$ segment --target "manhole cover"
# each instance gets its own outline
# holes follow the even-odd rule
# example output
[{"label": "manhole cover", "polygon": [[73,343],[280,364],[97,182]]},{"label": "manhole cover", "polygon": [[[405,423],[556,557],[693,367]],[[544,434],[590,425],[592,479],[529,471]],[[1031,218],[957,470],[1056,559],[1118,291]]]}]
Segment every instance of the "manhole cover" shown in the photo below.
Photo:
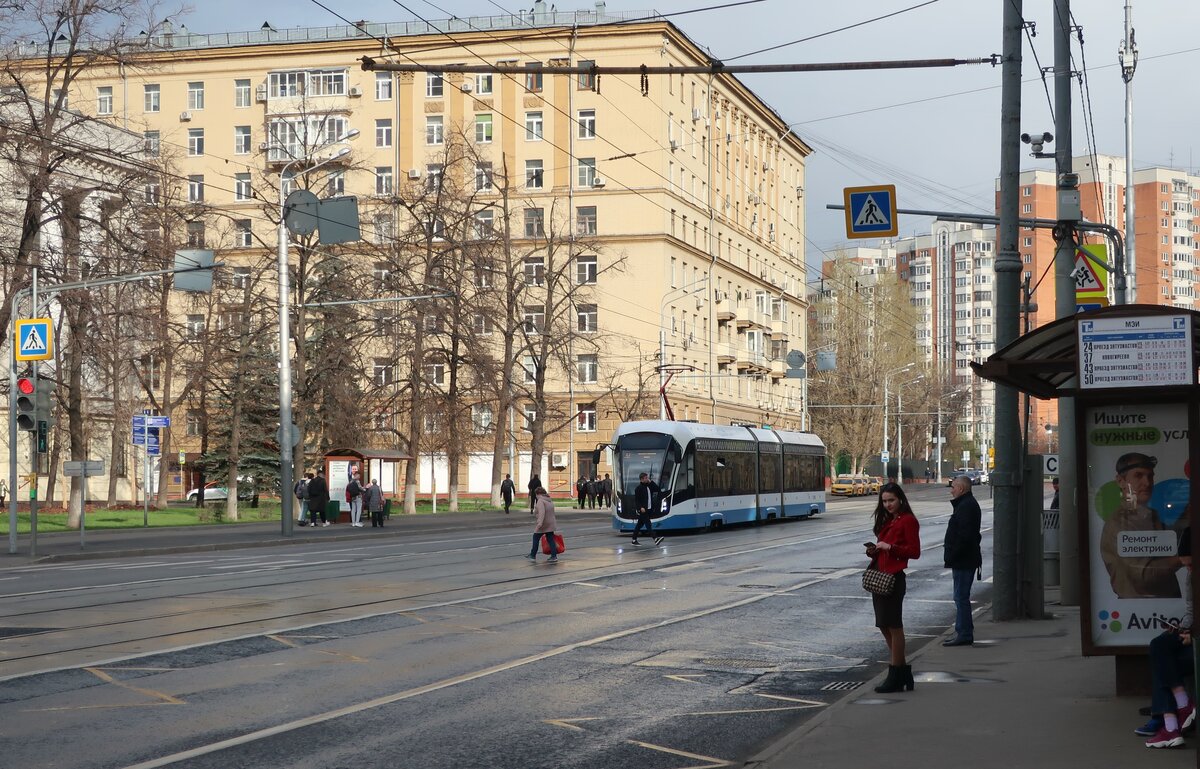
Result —
[{"label": "manhole cover", "polygon": [[741,669],[764,669],[776,667],[774,663],[769,661],[758,659],[730,658],[710,658],[699,661],[703,664],[714,667]]},{"label": "manhole cover", "polygon": [[821,687],[821,691],[850,691],[855,689],[862,685],[863,681],[836,681],[827,684]]}]

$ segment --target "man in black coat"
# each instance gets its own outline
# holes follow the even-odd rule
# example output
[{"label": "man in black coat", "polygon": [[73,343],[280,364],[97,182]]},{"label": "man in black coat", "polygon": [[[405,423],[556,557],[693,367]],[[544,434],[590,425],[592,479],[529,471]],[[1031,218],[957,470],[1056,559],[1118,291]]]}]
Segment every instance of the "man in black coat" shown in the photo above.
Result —
[{"label": "man in black coat", "polygon": [[319,469],[314,477],[308,482],[308,490],[310,526],[316,527],[319,516],[323,526],[330,526],[325,512],[329,501],[329,490],[323,469]]},{"label": "man in black coat", "polygon": [[505,514],[509,514],[509,510],[515,495],[515,486],[511,478],[511,474],[505,474],[505,477],[501,484],[500,489],[503,501]]},{"label": "man in black coat", "polygon": [[972,493],[972,485],[969,477],[962,475],[952,479],[950,487],[953,512],[947,526],[944,543],[944,566],[952,570],[953,582],[953,597],[956,608],[955,637],[942,642],[944,646],[964,646],[973,644],[973,619],[971,610],[970,595],[973,581],[982,564],[981,543],[981,510]]}]

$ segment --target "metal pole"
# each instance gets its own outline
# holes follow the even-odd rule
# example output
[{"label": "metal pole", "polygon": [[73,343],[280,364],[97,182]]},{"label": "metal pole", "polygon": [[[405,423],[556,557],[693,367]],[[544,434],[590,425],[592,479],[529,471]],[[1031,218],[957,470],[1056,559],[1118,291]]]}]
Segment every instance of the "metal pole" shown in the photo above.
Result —
[{"label": "metal pole", "polygon": [[888,381],[889,377],[885,375],[884,380],[883,419],[883,455],[889,459],[883,463],[884,476],[885,482],[889,477],[890,456],[888,454],[889,445],[888,438],[888,410],[889,396]]},{"label": "metal pole", "polygon": [[7,338],[10,344],[9,367],[9,427],[8,453],[9,471],[8,475],[9,507],[9,554],[18,553],[18,483],[18,434],[16,418],[17,362],[16,358],[15,319],[19,315],[23,296],[27,290],[21,289],[15,293],[7,331]]},{"label": "metal pole", "polygon": [[1131,3],[1127,0],[1125,7],[1125,36],[1119,51],[1119,59],[1122,77],[1125,84],[1125,159],[1126,167],[1125,200],[1126,209],[1125,220],[1125,252],[1124,271],[1127,281],[1127,286],[1116,285],[1114,294],[1115,304],[1123,304],[1127,301],[1136,302],[1137,286],[1135,221],[1135,200],[1133,154],[1133,91],[1132,82],[1137,63],[1138,56],[1132,23]]},{"label": "metal pole", "polygon": [[[35,422],[35,429],[30,435],[30,521],[31,525],[30,558],[36,558],[37,534],[37,511],[38,473],[37,435]],[[31,317],[38,317],[38,267],[34,266],[31,271],[32,276],[31,293]],[[34,360],[31,364],[31,375],[36,385],[38,370],[38,362]]]},{"label": "metal pole", "polygon": [[[1000,219],[997,231],[996,286],[996,345],[1000,350],[1019,336],[1020,274],[1022,267],[1018,246],[1018,224],[1021,143],[1020,138],[1023,0],[1000,0],[1003,6],[1003,47],[1000,143]],[[1017,393],[1012,387],[996,385],[995,392],[996,442],[997,470],[991,477],[995,490],[993,618],[997,620],[1011,620],[1017,617],[1016,593],[1017,583],[1016,559],[1020,472],[1020,428]]]},{"label": "metal pole", "polygon": [[143,496],[144,518],[143,526],[148,528],[149,496],[150,491],[149,484],[149,455],[148,451],[149,445],[149,427],[144,427],[145,442],[143,445]]},{"label": "metal pole", "polygon": [[935,444],[935,462],[936,466],[935,479],[939,486],[943,479],[942,474],[942,447],[944,439],[941,426],[941,401],[939,397],[936,426]]},{"label": "metal pole", "polygon": [[89,490],[88,474],[85,471],[82,476],[83,486],[83,497],[80,510],[80,546],[81,550],[85,548],[85,534],[86,502]]},{"label": "metal pole", "polygon": [[[1076,480],[1074,398],[1060,398],[1057,403],[1058,408],[1060,491],[1060,531],[1070,534],[1060,538],[1061,601],[1063,605],[1078,605],[1080,598],[1078,573],[1079,561],[1078,539],[1073,535],[1079,525],[1075,501]],[[1059,179],[1059,219],[1063,218],[1062,201],[1064,185],[1072,171],[1072,81],[1070,41],[1070,0],[1054,0],[1055,96],[1056,171]],[[1072,276],[1076,248],[1073,221],[1060,222],[1054,265],[1055,277],[1055,318],[1068,318],[1076,313],[1075,284]],[[1032,520],[1026,524],[1041,527]]]},{"label": "metal pole", "polygon": [[292,402],[290,348],[290,299],[288,249],[288,234],[284,217],[285,194],[284,189],[284,175],[281,171],[279,185],[279,213],[277,263],[278,277],[279,375],[280,468],[281,534],[286,537],[293,536],[292,503],[292,469],[293,451],[291,430],[292,420]]},{"label": "metal pole", "polygon": [[902,421],[902,389],[897,394],[897,436],[898,474],[898,481],[902,486],[904,481],[903,470],[903,444]]}]

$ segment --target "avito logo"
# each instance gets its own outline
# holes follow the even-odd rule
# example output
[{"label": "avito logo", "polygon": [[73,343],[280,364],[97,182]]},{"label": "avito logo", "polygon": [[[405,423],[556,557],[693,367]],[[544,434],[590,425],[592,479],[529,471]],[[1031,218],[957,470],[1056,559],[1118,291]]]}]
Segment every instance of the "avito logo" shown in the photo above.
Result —
[{"label": "avito logo", "polygon": [[1136,612],[1130,614],[1127,622],[1122,622],[1120,611],[1099,610],[1098,615],[1100,622],[1100,629],[1114,633],[1118,633],[1125,629],[1134,630],[1161,630],[1173,626],[1178,626],[1180,618],[1166,616],[1158,612],[1154,612],[1147,618],[1138,616]]},{"label": "avito logo", "polygon": [[1097,614],[1101,622],[1100,629],[1115,633],[1119,632],[1124,628],[1123,624],[1120,620],[1120,611],[1115,611],[1102,610]]}]

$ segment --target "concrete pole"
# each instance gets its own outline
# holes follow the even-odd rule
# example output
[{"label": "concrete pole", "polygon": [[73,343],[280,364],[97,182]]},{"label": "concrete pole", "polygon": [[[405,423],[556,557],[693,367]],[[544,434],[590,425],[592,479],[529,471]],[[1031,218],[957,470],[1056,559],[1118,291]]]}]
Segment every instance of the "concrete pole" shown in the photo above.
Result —
[{"label": "concrete pole", "polygon": [[1125,36],[1119,51],[1119,59],[1122,77],[1125,84],[1125,161],[1126,165],[1125,194],[1125,270],[1127,285],[1123,297],[1120,292],[1115,294],[1115,304],[1123,304],[1127,301],[1132,303],[1137,301],[1136,241],[1135,230],[1135,206],[1133,152],[1133,95],[1132,82],[1137,63],[1138,56],[1133,32],[1130,1],[1126,1],[1125,8]]},{"label": "concrete pole", "polygon": [[[888,407],[889,399],[888,376],[884,375],[883,421],[883,454],[887,456],[889,447],[888,432]],[[890,464],[890,455],[889,460],[883,464],[884,476],[885,482],[889,476],[888,472]]]},{"label": "concrete pole", "polygon": [[[1020,298],[1019,283],[1022,266],[1018,246],[1019,195],[1021,142],[1020,137],[1023,0],[999,0],[1003,7],[999,220],[997,232],[996,285],[996,345],[999,350],[1018,338]],[[1020,426],[1017,393],[1013,387],[997,384],[995,388],[996,450],[996,471],[991,477],[994,488],[994,562],[993,619],[1001,621],[1019,619],[1018,594],[1018,528],[1021,458]]]},{"label": "concrete pole", "polygon": [[[1057,242],[1054,265],[1055,281],[1055,318],[1067,318],[1076,313],[1075,283],[1071,275],[1074,268],[1076,246],[1073,226],[1075,221],[1064,222],[1062,200],[1067,189],[1064,177],[1072,176],[1072,82],[1070,42],[1070,0],[1055,0],[1053,29],[1055,72],[1055,155],[1059,197],[1059,225],[1055,230]],[[1076,509],[1076,476],[1074,398],[1059,398],[1058,403],[1060,494],[1060,545],[1061,601],[1063,605],[1078,605],[1080,600],[1078,532],[1080,524]]]},{"label": "concrete pole", "polygon": [[292,418],[292,381],[290,353],[290,285],[288,243],[288,231],[284,220],[285,206],[285,175],[281,171],[279,185],[279,216],[277,248],[278,316],[279,349],[278,354],[278,386],[280,427],[279,431],[281,464],[280,471],[281,533],[285,537],[293,536],[293,512],[292,508],[293,492],[293,451],[291,430]]}]

